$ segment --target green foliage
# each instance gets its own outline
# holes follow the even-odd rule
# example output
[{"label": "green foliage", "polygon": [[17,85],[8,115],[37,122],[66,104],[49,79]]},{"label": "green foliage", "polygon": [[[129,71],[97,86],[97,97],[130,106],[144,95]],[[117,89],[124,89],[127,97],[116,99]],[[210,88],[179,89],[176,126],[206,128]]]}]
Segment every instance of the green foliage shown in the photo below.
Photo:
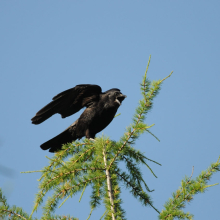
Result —
[{"label": "green foliage", "polygon": [[[91,210],[87,219],[92,215],[93,210],[103,203],[106,209],[100,219],[110,220],[111,219],[125,219],[125,211],[122,207],[121,192],[120,185],[123,184],[135,198],[139,200],[143,206],[147,206],[151,207],[160,213],[159,219],[163,219],[170,220],[175,218],[182,219],[191,219],[194,217],[189,213],[184,213],[181,209],[185,207],[186,202],[190,202],[195,194],[205,191],[209,185],[206,184],[214,172],[219,171],[220,165],[219,160],[215,163],[211,164],[211,167],[207,171],[203,171],[196,179],[186,178],[182,181],[180,189],[173,193],[173,198],[166,202],[165,209],[161,213],[154,207],[149,193],[152,192],[143,178],[140,167],[143,165],[148,168],[154,177],[156,176],[147,162],[152,162],[160,165],[159,163],[148,158],[144,154],[133,147],[139,137],[145,132],[149,133],[159,140],[149,129],[154,125],[148,125],[144,122],[148,113],[152,108],[154,99],[160,91],[161,85],[164,80],[171,76],[172,72],[165,78],[161,80],[151,82],[147,77],[147,73],[150,61],[150,58],[141,85],[141,93],[143,97],[136,109],[132,121],[119,141],[113,141],[104,136],[99,137],[92,141],[85,138],[81,141],[77,141],[63,145],[63,150],[55,154],[52,158],[48,158],[50,164],[39,171],[26,172],[26,173],[37,172],[41,172],[41,177],[39,180],[39,191],[36,196],[33,210],[30,216],[20,208],[14,206],[10,208],[0,189],[0,219],[32,219],[32,215],[38,209],[40,205],[43,205],[43,213],[42,220],[50,219],[53,220],[74,220],[78,219],[70,216],[62,216],[54,215],[56,209],[64,204],[69,198],[81,193],[79,200],[80,201],[87,187],[91,186],[90,204]],[[48,197],[44,200],[48,192],[52,192],[52,196]],[[125,165],[125,169],[120,168],[122,163]]]},{"label": "green foliage", "polygon": [[29,219],[29,215],[25,212],[22,209],[22,208],[14,206],[10,207],[7,203],[5,196],[2,193],[1,187],[0,189],[0,219],[16,220],[25,219]]},{"label": "green foliage", "polygon": [[187,219],[191,220],[193,219],[193,215],[189,213],[185,213],[180,209],[185,208],[185,205],[193,200],[193,196],[199,193],[203,193],[205,192],[207,188],[218,184],[210,185],[208,185],[208,181],[212,178],[211,177],[215,172],[220,171],[220,165],[219,158],[216,162],[211,164],[209,168],[206,171],[202,171],[200,175],[194,179],[188,178],[190,177],[185,177],[185,179],[181,181],[181,186],[177,191],[173,193],[172,198],[171,198],[164,204],[165,210],[162,210],[160,214],[159,219],[168,220],[172,220],[176,218],[181,219]]},{"label": "green foliage", "polygon": [[[164,205],[165,209],[160,212],[159,218],[164,220],[183,219],[187,219],[192,220],[194,215],[182,211],[186,204],[192,201],[194,195],[205,192],[207,188],[218,184],[208,185],[208,181],[210,180],[212,176],[215,172],[220,171],[220,157],[217,162],[211,164],[209,168],[205,171],[202,171],[200,175],[193,180],[191,175],[191,177],[187,177],[181,182],[181,186]],[[8,206],[6,199],[3,195],[0,188],[0,219],[16,220],[25,219],[23,220],[33,219],[20,208],[15,206],[11,207]],[[114,213],[118,216],[117,219],[123,219],[119,216],[124,216],[124,211],[120,207],[119,202],[120,204],[119,194],[120,196],[120,189],[114,186],[118,186],[116,175],[112,175],[112,180],[114,191],[115,189],[114,195],[116,196],[115,201],[115,205],[117,208],[117,213]],[[102,219],[105,215],[105,219],[112,219],[109,211],[111,205],[108,198],[108,195],[106,194],[107,188],[103,189],[106,191],[101,191],[97,192],[98,188],[92,192],[91,200],[94,201],[97,199],[97,194],[105,194],[105,199],[104,203],[108,208],[100,219]],[[64,216],[52,215],[50,212],[49,215],[41,218],[43,220],[51,219],[52,220],[77,220],[79,219],[68,216]],[[140,196],[140,189],[133,187],[134,191],[130,192],[136,197],[135,189]],[[132,178],[121,173],[121,178],[127,179]],[[147,195],[143,193],[142,196],[146,196],[145,200],[149,199]],[[128,186],[133,184],[132,181],[128,182]],[[88,220],[93,210],[92,208]],[[116,173],[120,171],[117,170]],[[93,207],[93,204],[90,205]]]}]

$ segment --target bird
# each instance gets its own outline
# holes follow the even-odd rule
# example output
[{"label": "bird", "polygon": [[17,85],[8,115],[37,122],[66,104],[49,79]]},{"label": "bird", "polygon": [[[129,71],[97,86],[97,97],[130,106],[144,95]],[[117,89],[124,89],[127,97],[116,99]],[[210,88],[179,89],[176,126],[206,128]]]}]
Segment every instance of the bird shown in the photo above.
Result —
[{"label": "bird", "polygon": [[69,143],[81,138],[85,136],[88,139],[94,140],[97,133],[98,133],[108,126],[113,119],[118,109],[122,102],[127,96],[122,94],[119,89],[115,88],[102,92],[100,85],[86,84],[81,84],[69,89],[64,91],[53,97],[52,101],[36,113],[36,115],[31,119],[32,123],[36,125],[42,123],[56,113],[60,114],[63,119],[69,116],[74,114],[80,110],[85,107],[85,109],[78,119],[68,127],[68,128],[58,135],[44,143],[40,146],[42,150],[49,150],[49,152],[57,152],[61,150],[63,144]]}]

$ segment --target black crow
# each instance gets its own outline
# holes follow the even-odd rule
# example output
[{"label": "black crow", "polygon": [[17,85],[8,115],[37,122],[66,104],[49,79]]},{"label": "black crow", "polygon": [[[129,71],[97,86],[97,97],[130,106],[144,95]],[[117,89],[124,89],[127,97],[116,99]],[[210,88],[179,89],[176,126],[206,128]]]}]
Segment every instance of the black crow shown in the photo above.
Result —
[{"label": "black crow", "polygon": [[55,137],[44,143],[40,147],[44,150],[49,149],[49,152],[56,152],[61,150],[63,144],[85,137],[89,139],[94,139],[96,134],[104,129],[113,119],[119,107],[126,96],[121,93],[119,89],[114,88],[102,93],[101,87],[97,85],[86,84],[76,85],[75,87],[60,93],[54,97],[52,102],[51,102],[36,113],[36,115],[31,119],[33,124],[39,124],[46,120],[53,115],[57,113],[61,114],[62,118],[67,117],[77,112],[84,107],[86,108],[79,118],[64,131]]}]

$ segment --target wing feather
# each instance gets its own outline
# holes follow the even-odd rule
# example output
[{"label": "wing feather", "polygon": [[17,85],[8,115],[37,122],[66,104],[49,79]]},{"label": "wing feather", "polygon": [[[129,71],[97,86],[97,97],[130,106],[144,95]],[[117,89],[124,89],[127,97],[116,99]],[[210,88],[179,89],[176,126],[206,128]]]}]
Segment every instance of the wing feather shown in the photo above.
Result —
[{"label": "wing feather", "polygon": [[33,124],[39,124],[46,120],[53,115],[57,113],[61,114],[62,118],[68,117],[69,116],[77,112],[84,107],[88,107],[99,99],[99,95],[102,93],[101,88],[101,87],[97,85],[86,84],[76,85],[75,87],[62,92],[57,95],[53,97],[53,101],[48,104],[39,111],[37,112],[35,116],[31,119]]}]

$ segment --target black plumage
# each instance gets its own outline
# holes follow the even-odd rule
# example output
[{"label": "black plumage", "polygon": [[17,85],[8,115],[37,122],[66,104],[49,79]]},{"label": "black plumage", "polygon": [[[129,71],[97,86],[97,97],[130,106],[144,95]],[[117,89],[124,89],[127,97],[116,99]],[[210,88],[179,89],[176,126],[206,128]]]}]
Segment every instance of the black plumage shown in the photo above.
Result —
[{"label": "black plumage", "polygon": [[51,102],[36,113],[36,115],[31,119],[33,124],[39,124],[46,120],[53,115],[57,113],[61,114],[61,117],[64,118],[69,116],[77,112],[84,107],[86,108],[79,118],[64,131],[55,137],[44,143],[40,147],[44,150],[49,149],[50,152],[55,152],[61,149],[63,144],[79,139],[85,136],[88,139],[92,138],[93,139],[97,133],[103,130],[113,119],[116,113],[118,108],[126,97],[126,96],[121,93],[119,89],[114,88],[102,93],[101,87],[97,85],[86,84],[82,84],[70,89],[60,93],[54,97],[52,102]]}]

